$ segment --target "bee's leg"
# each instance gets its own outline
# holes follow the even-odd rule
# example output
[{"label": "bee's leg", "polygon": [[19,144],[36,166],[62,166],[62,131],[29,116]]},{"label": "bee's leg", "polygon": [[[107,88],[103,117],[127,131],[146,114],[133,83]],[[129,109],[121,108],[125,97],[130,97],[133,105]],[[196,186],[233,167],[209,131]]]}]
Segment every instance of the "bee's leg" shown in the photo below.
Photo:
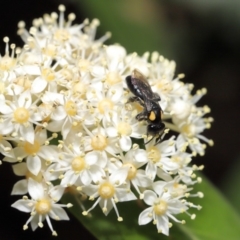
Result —
[{"label": "bee's leg", "polygon": [[163,141],[162,137],[164,132],[165,126],[164,122],[163,124],[162,122],[160,126],[162,128],[160,129],[157,137],[156,136],[155,145],[156,145],[162,142]]},{"label": "bee's leg", "polygon": [[141,98],[134,96],[132,97],[130,97],[127,102],[128,103],[133,102],[137,102],[142,106],[144,107],[145,106],[143,100]]},{"label": "bee's leg", "polygon": [[145,143],[143,144],[145,145],[152,141],[154,137],[153,135],[152,138]]},{"label": "bee's leg", "polygon": [[136,118],[138,121],[147,120],[148,118],[148,112],[145,110],[144,110],[136,116]]},{"label": "bee's leg", "polygon": [[139,100],[140,102],[139,97],[133,96],[134,97],[130,97],[127,102],[128,103],[138,101],[139,103]]},{"label": "bee's leg", "polygon": [[160,101],[161,99],[159,95],[159,94],[154,92],[153,95],[154,93],[154,97],[153,101]]},{"label": "bee's leg", "polygon": [[154,146],[155,145],[156,145],[162,142],[162,138],[161,137],[162,135],[161,134],[156,138]]}]

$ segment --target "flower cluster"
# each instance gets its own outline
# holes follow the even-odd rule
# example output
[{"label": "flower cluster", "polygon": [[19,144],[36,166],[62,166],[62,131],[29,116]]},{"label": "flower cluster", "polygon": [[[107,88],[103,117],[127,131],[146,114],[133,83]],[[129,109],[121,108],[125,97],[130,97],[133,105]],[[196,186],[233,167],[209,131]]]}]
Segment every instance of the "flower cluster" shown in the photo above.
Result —
[{"label": "flower cluster", "polygon": [[[81,25],[71,25],[76,16],[71,13],[66,21],[64,14],[65,10],[64,5],[59,5],[60,14],[53,13],[33,21],[33,26],[27,32],[24,22],[20,22],[18,33],[26,44],[22,49],[18,48],[5,37],[4,41],[6,45],[5,55],[0,56],[0,142],[0,149],[4,157],[3,161],[12,163],[14,174],[25,177],[14,185],[12,193],[25,196],[11,205],[21,211],[29,212],[30,216],[25,225],[24,230],[30,224],[33,230],[42,226],[45,219],[53,234],[58,235],[52,226],[50,218],[57,220],[69,220],[63,207],[71,207],[70,203],[66,205],[58,203],[67,187],[75,188],[81,195],[88,196],[89,200],[96,200],[91,208],[82,212],[85,216],[99,204],[105,216],[114,208],[119,222],[123,220],[117,208],[117,202],[129,201],[140,198],[149,206],[139,215],[139,225],[146,224],[152,221],[157,227],[158,232],[169,235],[170,221],[185,222],[176,218],[176,214],[185,212],[193,219],[195,215],[188,212],[189,208],[201,208],[188,201],[189,197],[202,197],[203,193],[190,193],[195,183],[201,182],[201,178],[196,176],[195,171],[204,168],[201,166],[191,165],[192,157],[204,154],[206,143],[213,145],[212,141],[203,136],[202,132],[211,125],[212,118],[203,117],[210,111],[207,106],[201,107],[195,106],[199,99],[206,93],[206,89],[198,90],[195,95],[191,93],[193,88],[193,84],[184,84],[181,80],[185,75],[174,76],[175,63],[166,59],[156,52],[139,56],[135,53],[130,54],[120,45],[102,45],[111,35],[107,33],[99,39],[95,39],[96,30],[99,24],[97,18],[90,22],[86,19]],[[146,131],[147,121],[137,121],[136,116],[143,108],[139,103],[127,101],[132,95],[126,85],[125,78],[130,75],[135,68],[146,77],[153,91],[161,96],[160,104],[164,114],[162,118],[166,127],[160,143],[156,145],[154,140],[144,144],[149,140]]]}]

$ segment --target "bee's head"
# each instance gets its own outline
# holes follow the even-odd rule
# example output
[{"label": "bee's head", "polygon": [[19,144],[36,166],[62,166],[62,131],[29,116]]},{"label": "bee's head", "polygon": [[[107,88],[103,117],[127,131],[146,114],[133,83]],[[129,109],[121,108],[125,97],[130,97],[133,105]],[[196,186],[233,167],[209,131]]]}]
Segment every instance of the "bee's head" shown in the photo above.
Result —
[{"label": "bee's head", "polygon": [[149,124],[147,127],[147,134],[150,135],[154,136],[156,135],[160,135],[162,134],[165,127],[165,124],[161,122],[157,123],[159,124]]}]

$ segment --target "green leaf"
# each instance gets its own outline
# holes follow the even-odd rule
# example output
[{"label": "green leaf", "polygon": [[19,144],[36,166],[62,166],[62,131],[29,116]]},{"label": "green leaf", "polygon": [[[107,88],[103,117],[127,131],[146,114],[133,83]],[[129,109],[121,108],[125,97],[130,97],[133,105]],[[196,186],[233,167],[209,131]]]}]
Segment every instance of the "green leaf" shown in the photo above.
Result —
[{"label": "green leaf", "polygon": [[240,173],[239,175],[240,169],[240,157],[234,160],[236,161],[231,162],[231,165],[228,170],[226,174],[224,174],[224,178],[222,180],[221,178],[222,185],[221,183],[221,188],[224,193],[229,200],[239,213],[240,213],[240,195],[238,191],[236,190],[240,189]]},{"label": "green leaf", "polygon": [[[113,209],[108,216],[105,216],[98,205],[91,212],[91,217],[82,215],[82,211],[79,204],[73,196],[69,194],[64,197],[64,202],[74,202],[74,207],[70,209],[72,213],[97,239],[104,240],[121,240],[147,240],[151,239],[192,240],[224,240],[228,239],[233,240],[238,240],[240,235],[240,218],[226,200],[216,188],[204,178],[202,183],[197,186],[194,191],[202,191],[205,195],[203,199],[195,198],[195,204],[204,207],[199,211],[193,211],[191,208],[191,213],[195,212],[197,216],[195,220],[191,220],[186,214],[176,215],[177,219],[186,219],[186,224],[182,225],[173,222],[173,226],[170,230],[170,236],[168,237],[158,233],[156,227],[152,224],[141,226],[138,225],[138,216],[145,206],[141,201],[137,201],[118,203],[117,206],[121,216],[123,217],[123,222],[119,222]],[[94,204],[90,201],[86,201],[86,209]]]}]

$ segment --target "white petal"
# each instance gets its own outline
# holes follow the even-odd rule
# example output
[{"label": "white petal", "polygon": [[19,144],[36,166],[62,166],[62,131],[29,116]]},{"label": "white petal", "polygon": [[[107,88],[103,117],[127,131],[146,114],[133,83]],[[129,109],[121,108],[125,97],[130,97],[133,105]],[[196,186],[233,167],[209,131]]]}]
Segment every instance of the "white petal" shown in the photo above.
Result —
[{"label": "white petal", "polygon": [[0,111],[2,114],[7,114],[5,115],[10,114],[14,111],[12,109],[9,105],[3,104],[2,103]]},{"label": "white petal", "polygon": [[123,92],[123,88],[121,82],[120,84],[116,84],[109,89],[107,96],[111,98],[113,102],[118,103],[120,100],[122,96]]},{"label": "white petal", "polygon": [[92,165],[96,163],[98,159],[97,155],[93,152],[90,152],[85,155],[85,160],[88,165]]},{"label": "white petal", "polygon": [[24,179],[22,180],[21,180],[15,183],[12,190],[11,195],[22,195],[27,193],[28,192],[27,185],[27,181],[28,180]]},{"label": "white petal", "polygon": [[100,167],[96,165],[92,165],[90,168],[90,172],[92,177],[93,182],[96,182],[94,183],[101,181],[102,179],[105,175],[105,174],[104,170]]},{"label": "white petal", "polygon": [[35,181],[31,178],[29,178],[28,181],[28,191],[33,200],[38,200],[44,197],[44,190],[43,185]]},{"label": "white petal", "polygon": [[27,141],[32,144],[34,143],[34,135],[35,137],[34,132],[33,126],[30,122],[29,125],[26,127],[22,125],[20,125],[20,131],[21,137],[22,137]]},{"label": "white petal", "polygon": [[0,133],[3,135],[7,135],[11,133],[13,131],[14,127],[14,126],[11,121],[7,120],[6,120],[2,122],[0,122]]},{"label": "white petal", "polygon": [[65,188],[59,185],[57,185],[50,189],[49,194],[50,195],[52,199],[54,199],[55,202],[58,202],[61,198],[64,192]]},{"label": "white petal", "polygon": [[[33,215],[33,219],[32,217],[30,224],[31,224],[32,231],[35,231],[39,226],[38,227],[39,220],[39,216],[37,213],[34,217]],[[45,218],[45,215],[42,220],[43,222]]]},{"label": "white petal", "polygon": [[44,144],[47,139],[47,133],[46,129],[42,129],[36,133],[37,140],[40,144]]},{"label": "white petal", "polygon": [[66,112],[63,106],[57,106],[55,110],[55,111],[52,112],[51,117],[52,119],[58,121],[64,119],[66,116]]},{"label": "white petal", "polygon": [[61,184],[62,186],[67,187],[69,185],[73,185],[77,179],[79,175],[77,175],[71,170],[67,171],[64,175],[64,178],[62,179]]},{"label": "white petal", "polygon": [[7,156],[3,158],[3,161],[13,163],[19,162],[18,161],[16,157],[9,157]]},{"label": "white petal", "polygon": [[120,202],[127,201],[135,200],[137,199],[136,196],[130,191],[129,193],[128,189],[124,188],[117,188],[116,193],[116,195],[118,199]]},{"label": "white petal", "polygon": [[66,139],[66,138],[72,127],[72,125],[70,121],[68,120],[70,119],[65,119],[64,123],[62,127],[62,132],[61,130],[63,138]]},{"label": "white petal", "polygon": [[[85,193],[89,196],[96,195],[94,194],[98,193],[98,187],[99,186],[95,185],[90,184],[90,185],[84,187],[84,193]],[[97,195],[98,197],[98,194]]]},{"label": "white petal", "polygon": [[31,212],[32,207],[29,207],[29,203],[33,202],[29,200],[25,200],[21,199],[22,200],[19,200],[12,204],[11,206],[23,212]]},{"label": "white petal", "polygon": [[161,196],[163,192],[166,185],[166,182],[164,181],[157,181],[153,183],[153,188],[156,193],[160,196]]},{"label": "white petal", "polygon": [[141,212],[140,216],[139,214],[138,223],[139,225],[143,225],[147,224],[152,221],[152,217],[148,217],[152,214],[152,207],[150,207]]},{"label": "white petal", "polygon": [[167,181],[167,182],[172,180],[172,177],[170,176],[171,175],[165,172],[160,168],[157,168],[157,176],[162,179],[162,180]]},{"label": "white petal", "polygon": [[[56,204],[54,204],[52,208],[52,212],[49,213],[50,217],[54,219],[55,219],[55,215],[57,215],[60,219],[61,220],[69,220],[69,218],[66,212],[66,211]],[[54,212],[54,214],[51,213]]]},{"label": "white petal", "polygon": [[15,156],[22,158],[24,158],[28,155],[27,154],[24,148],[22,147],[16,147],[15,146],[14,151]]},{"label": "white petal", "polygon": [[106,71],[104,67],[95,65],[96,66],[93,66],[91,70],[91,74],[96,77],[100,77],[105,76],[105,71]]},{"label": "white petal", "polygon": [[112,127],[108,127],[107,129],[106,127],[106,132],[109,137],[117,137],[118,135],[116,128]]},{"label": "white petal", "polygon": [[19,107],[23,107],[28,109],[31,105],[32,104],[32,100],[31,95],[29,91],[26,91],[20,94],[22,95],[19,96],[18,103]]},{"label": "white petal", "polygon": [[120,60],[124,58],[125,58],[126,54],[126,52],[125,48],[121,47],[123,46],[115,45],[111,45],[106,48],[107,57],[111,60],[115,58],[119,59]]},{"label": "white petal", "polygon": [[64,119],[60,121],[53,121],[49,123],[48,122],[47,129],[50,130],[52,132],[60,132],[62,128],[63,122],[64,124]]},{"label": "white petal", "polygon": [[112,203],[111,199],[101,199],[99,202],[99,204],[101,208],[105,207],[105,202],[107,202],[106,206],[107,210],[107,211],[103,213],[107,216],[113,207],[113,203]]},{"label": "white petal", "polygon": [[133,180],[136,184],[137,186],[144,187],[144,188],[150,186],[152,184],[152,180],[146,176],[146,175],[144,170],[138,170],[137,174],[135,178]]},{"label": "white petal", "polygon": [[127,136],[122,136],[124,137],[121,137],[119,141],[121,149],[126,152],[130,150],[132,143],[131,138]]},{"label": "white petal", "polygon": [[163,167],[164,170],[171,171],[177,170],[179,168],[178,164],[172,161],[168,158],[161,158],[161,161],[160,162],[162,163]]},{"label": "white petal", "polygon": [[109,179],[111,183],[112,182],[114,184],[118,183],[118,185],[121,185],[124,181],[125,183],[125,181],[127,177],[128,171],[129,168],[127,167],[121,167],[121,168],[116,171],[117,172],[112,173]]},{"label": "white petal", "polygon": [[46,87],[47,85],[47,81],[40,77],[38,77],[34,79],[31,86],[31,92],[34,93],[39,93],[43,91]]},{"label": "white petal", "polygon": [[56,146],[50,145],[48,146],[41,146],[41,148],[39,152],[38,153],[39,156],[46,160],[46,159],[49,160],[53,161],[54,159],[55,161],[59,158],[57,158],[57,154],[58,154]]},{"label": "white petal", "polygon": [[152,179],[154,180],[157,172],[157,167],[151,162],[149,162],[146,167],[146,168],[145,172],[146,170],[146,175]]},{"label": "white petal", "polygon": [[142,162],[146,163],[148,160],[148,159],[147,155],[146,150],[142,149],[137,149],[135,152],[135,157],[136,161],[141,162]]},{"label": "white petal", "polygon": [[80,175],[81,180],[84,185],[89,185],[91,183],[92,179],[90,174],[89,171],[85,170],[81,172]]},{"label": "white petal", "polygon": [[35,174],[33,175],[38,175],[39,171],[40,173],[41,167],[41,161],[39,157],[37,156],[31,157],[33,156],[29,156],[27,159],[27,167],[31,173]]},{"label": "white petal", "polygon": [[25,162],[21,162],[23,163],[20,163],[12,165],[13,171],[15,175],[20,176],[25,176],[27,172],[27,167]]},{"label": "white petal", "polygon": [[145,192],[144,190],[144,201],[147,205],[152,206],[157,197],[156,193],[150,190],[146,190]]},{"label": "white petal", "polygon": [[169,234],[169,227],[168,222],[169,224],[168,219],[168,217],[163,215],[164,216],[157,216],[156,214],[157,222],[157,229],[162,231],[160,232],[168,236]]}]

